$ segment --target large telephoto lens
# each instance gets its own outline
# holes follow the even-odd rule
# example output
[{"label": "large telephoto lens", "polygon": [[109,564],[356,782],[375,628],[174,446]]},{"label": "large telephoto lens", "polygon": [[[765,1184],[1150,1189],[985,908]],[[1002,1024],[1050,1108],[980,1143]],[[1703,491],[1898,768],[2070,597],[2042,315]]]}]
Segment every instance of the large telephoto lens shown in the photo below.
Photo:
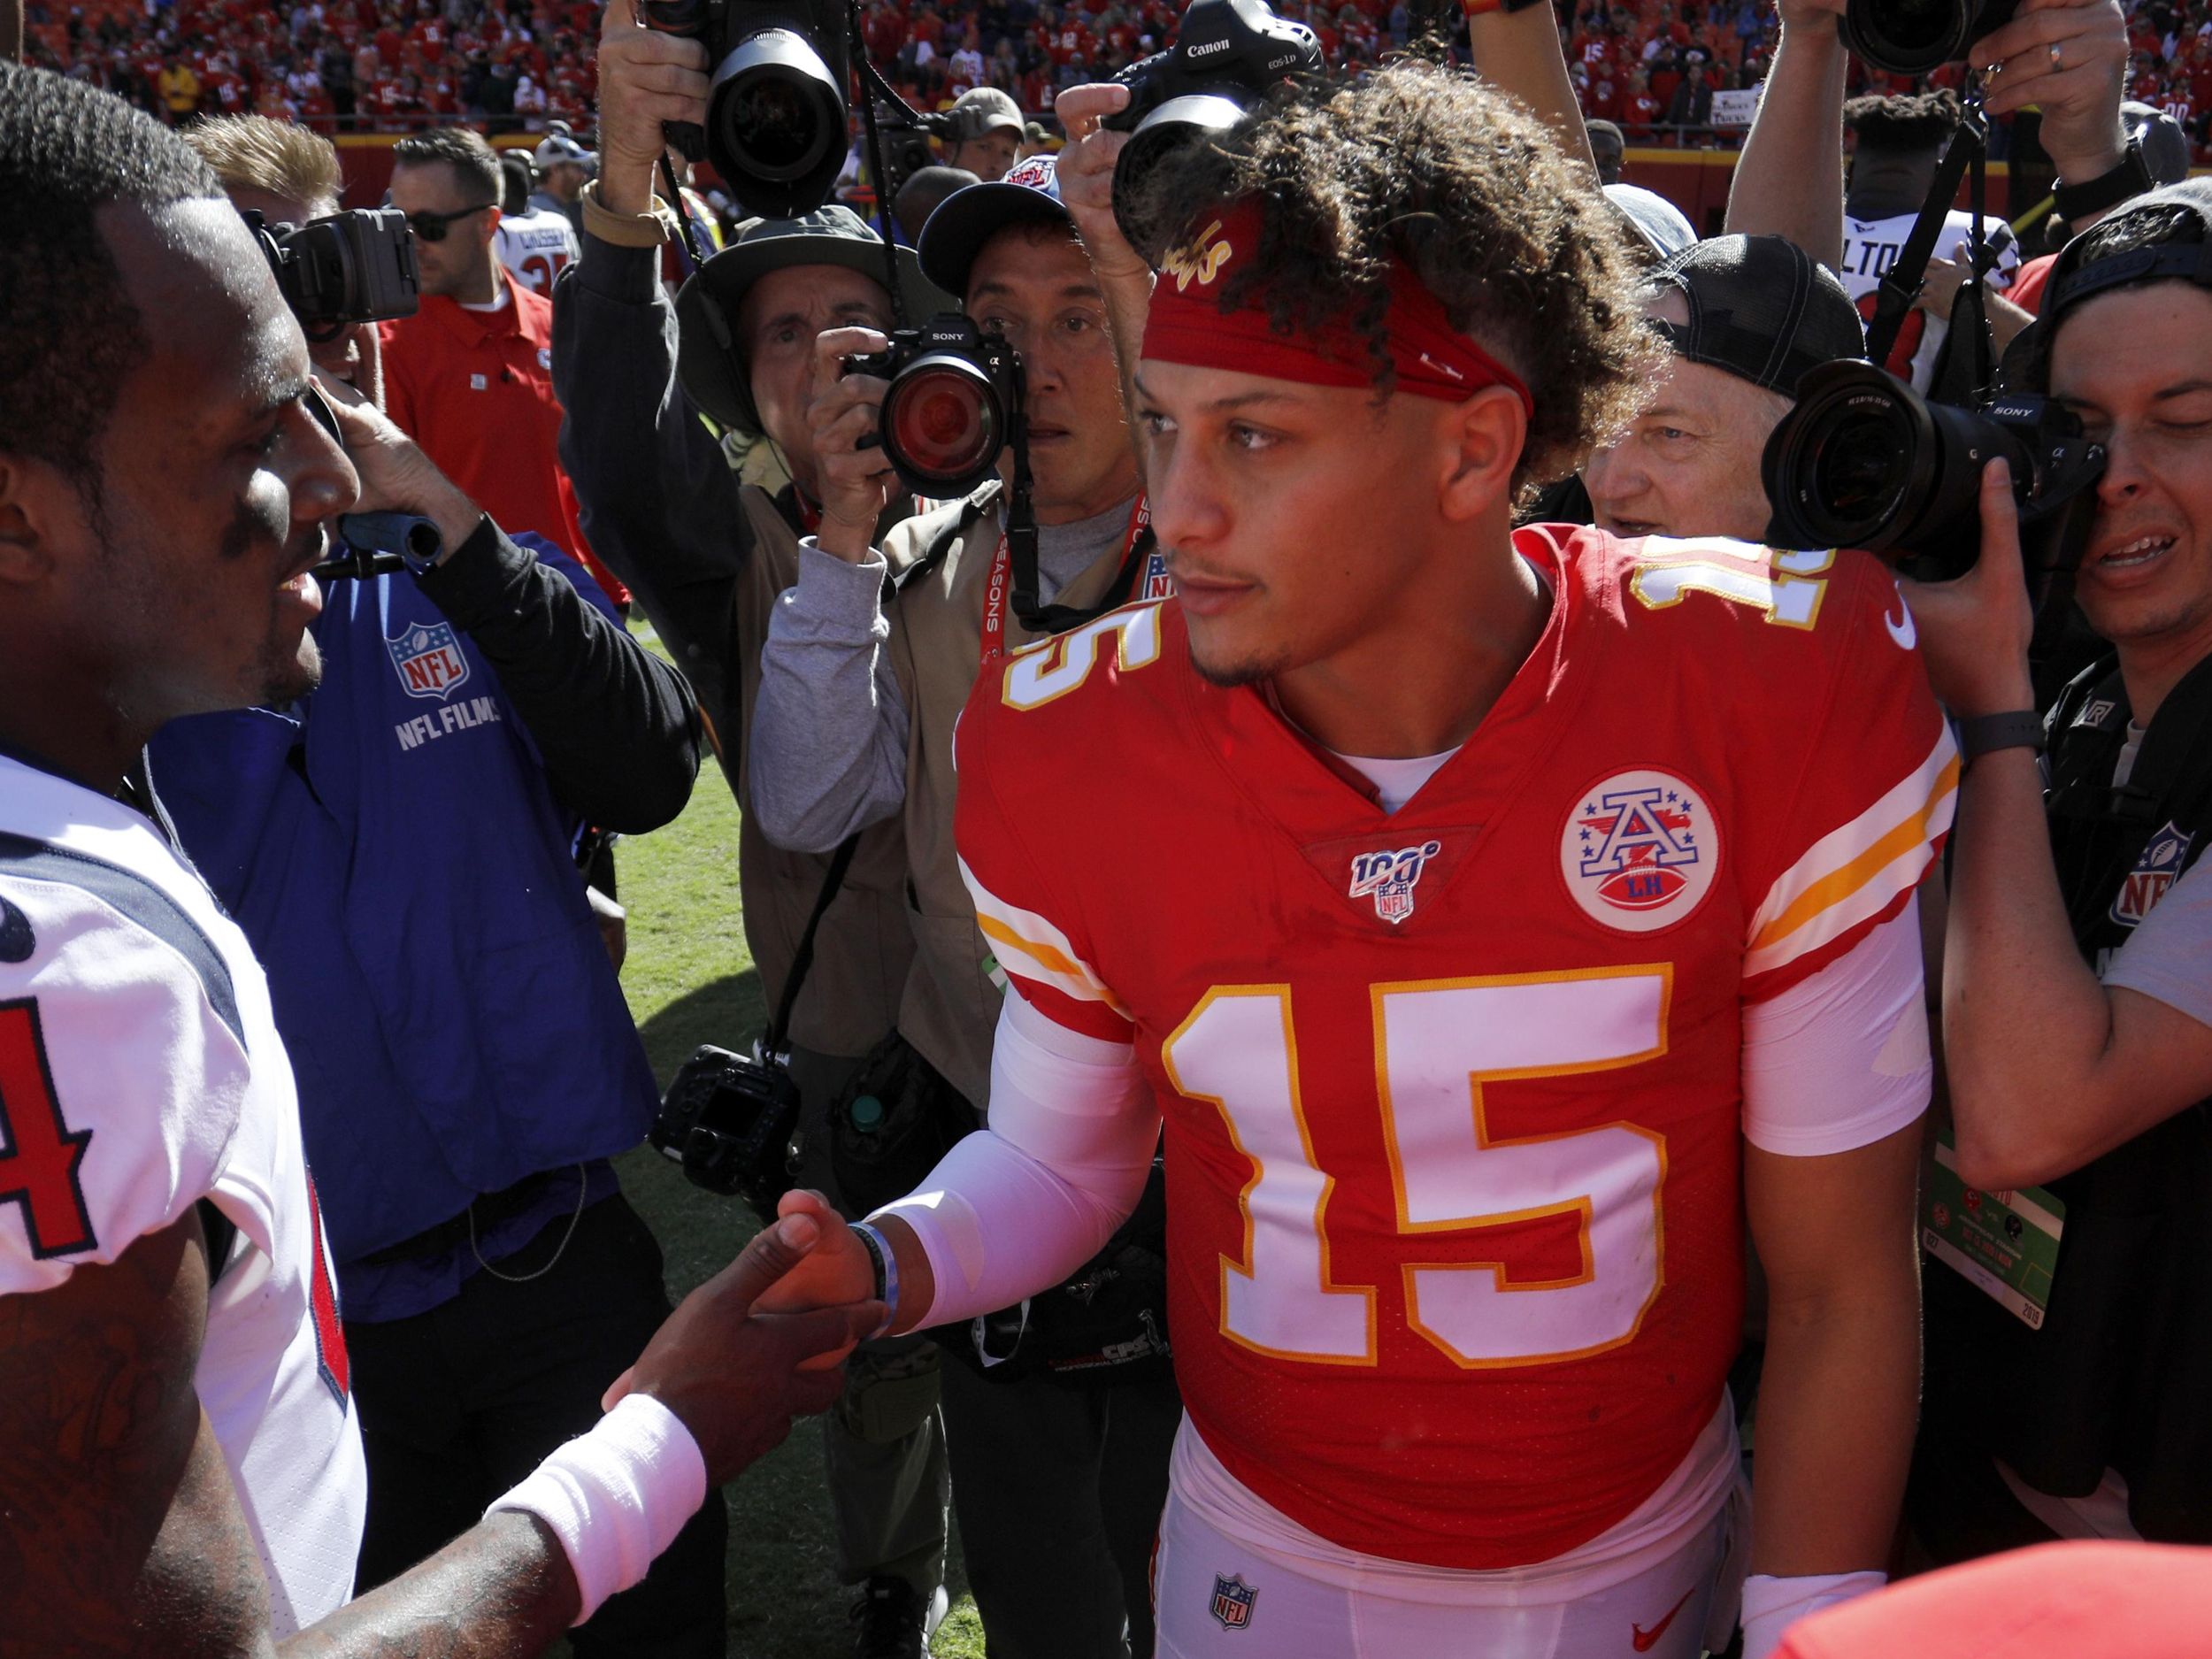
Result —
[{"label": "large telephoto lens", "polygon": [[1809,373],[1801,383],[1796,405],[1774,430],[1763,454],[1763,481],[1775,516],[1770,539],[1791,549],[1854,548],[1872,551],[1935,579],[1961,573],[1972,565],[1979,550],[1978,490],[1981,468],[1999,456],[2010,463],[2016,493],[2032,488],[2034,457],[2017,436],[1982,413],[1926,402],[1902,380],[1865,363],[1837,361]]},{"label": "large telephoto lens", "polygon": [[1842,27],[1850,49],[1876,67],[1895,74],[1924,75],[1947,63],[1962,60],[1970,45],[2011,19],[2017,0],[1848,0]]},{"label": "large telephoto lens", "polygon": [[879,419],[884,449],[903,480],[921,494],[936,500],[965,496],[993,474],[1008,432],[1007,414],[995,388],[979,367],[958,357],[933,353],[918,358],[900,373],[886,395]]},{"label": "large telephoto lens", "polygon": [[794,30],[765,29],[746,38],[717,66],[710,87],[707,134],[708,157],[750,215],[792,219],[816,211],[827,200],[844,160],[847,117],[841,89],[813,46]]}]

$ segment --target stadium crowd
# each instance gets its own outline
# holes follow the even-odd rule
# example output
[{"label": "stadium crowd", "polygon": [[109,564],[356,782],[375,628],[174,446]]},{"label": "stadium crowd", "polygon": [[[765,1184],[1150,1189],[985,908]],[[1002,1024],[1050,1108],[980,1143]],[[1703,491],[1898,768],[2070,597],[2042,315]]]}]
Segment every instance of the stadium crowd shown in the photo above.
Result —
[{"label": "stadium crowd", "polygon": [[[2203,4],[2021,0],[1926,77],[1893,74],[1848,49],[1845,0],[1469,4],[1436,39],[1405,0],[1271,12],[1256,0],[864,4],[860,44],[933,124],[895,166],[894,243],[850,208],[861,134],[795,104],[754,129],[708,123],[709,53],[622,0],[174,0],[144,10],[1,3],[0,634],[0,1654],[725,1655],[736,1529],[718,1491],[812,1414],[856,1659],[927,1655],[954,1525],[993,1659],[1605,1659],[2192,1658],[2212,1619],[2212,181],[2189,179],[2212,33]],[[740,809],[735,882],[771,1018],[657,1083],[626,1003],[619,842],[677,818],[710,754]],[[678,1304],[615,1159],[648,1142],[762,1223],[739,1257]],[[1619,173],[1628,135],[1707,142],[1716,93],[1760,85],[1717,234]],[[2022,227],[1956,208],[1962,94],[2056,175]],[[391,135],[386,209],[345,212],[345,133]],[[677,122],[712,130],[719,223],[668,141]]]},{"label": "stadium crowd", "polygon": [[[29,61],[87,79],[174,123],[209,114],[260,113],[328,133],[406,132],[459,116],[499,134],[541,132],[553,120],[586,131],[595,119],[595,10],[582,0],[320,0],[272,7],[224,0],[28,0]],[[1113,75],[1168,39],[1175,13],[1166,0],[924,0],[918,5],[869,0],[862,22],[872,56],[916,108],[942,110],[978,86],[1007,92],[1028,117],[1047,118],[1062,88]],[[1693,128],[1701,142],[1733,142],[1741,127],[1712,130],[1710,93],[1757,87],[1768,73],[1777,35],[1775,11],[1763,0],[1554,0],[1578,100],[1585,114],[1671,143]],[[2129,96],[2169,111],[2200,148],[2212,107],[2212,3],[2131,4]],[[1336,7],[1303,0],[1286,10],[1314,28],[1331,65],[1356,71],[1404,46],[1422,23],[1413,0],[1349,0]],[[1959,81],[1955,65],[1924,77],[1893,76],[1854,63],[1851,92],[1907,92]]]}]

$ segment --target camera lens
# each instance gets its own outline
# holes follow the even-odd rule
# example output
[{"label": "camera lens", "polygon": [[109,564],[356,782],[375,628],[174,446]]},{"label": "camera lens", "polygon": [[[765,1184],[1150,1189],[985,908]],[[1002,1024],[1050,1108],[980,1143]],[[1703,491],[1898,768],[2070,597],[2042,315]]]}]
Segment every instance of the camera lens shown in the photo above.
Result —
[{"label": "camera lens", "polygon": [[787,29],[765,29],[745,38],[716,68],[711,85],[706,136],[708,157],[749,213],[775,218],[795,218],[813,211],[826,201],[843,160],[846,111],[841,88],[819,53],[802,36]]},{"label": "camera lens", "polygon": [[754,166],[771,176],[782,176],[802,171],[820,142],[819,129],[811,118],[813,111],[799,88],[789,81],[763,76],[735,90],[731,117],[733,132]]},{"label": "camera lens", "polygon": [[2017,0],[1848,0],[1843,25],[1847,45],[1872,65],[1893,73],[1922,75],[1945,64],[1961,59],[1972,42],[1989,34],[2012,18]]},{"label": "camera lens", "polygon": [[924,358],[901,374],[886,397],[882,418],[885,448],[895,464],[917,481],[927,481],[949,496],[976,487],[995,462],[1006,435],[997,397],[983,375],[972,365],[949,358]]},{"label": "camera lens", "polygon": [[1901,495],[1905,480],[1904,457],[1899,451],[1894,423],[1878,414],[1847,412],[1819,443],[1813,458],[1814,491],[1826,511],[1843,520],[1872,522]]}]

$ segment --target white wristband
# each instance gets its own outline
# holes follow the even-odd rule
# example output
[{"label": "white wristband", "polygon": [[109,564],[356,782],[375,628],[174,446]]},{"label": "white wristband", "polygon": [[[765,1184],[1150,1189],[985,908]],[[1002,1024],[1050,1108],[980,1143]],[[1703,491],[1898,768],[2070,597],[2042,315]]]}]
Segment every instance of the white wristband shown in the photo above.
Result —
[{"label": "white wristband", "polygon": [[557,1448],[527,1477],[486,1510],[518,1509],[538,1516],[557,1536],[577,1578],[581,1604],[576,1624],[588,1618],[608,1597],[636,1584],[704,1501],[708,1491],[707,1471],[698,1443],[682,1422],[658,1398],[634,1392],[624,1397],[592,1430]]},{"label": "white wristband", "polygon": [[1887,1581],[1885,1572],[1864,1571],[1846,1573],[1784,1577],[1754,1574],[1745,1579],[1742,1593],[1743,1659],[1763,1659],[1773,1651],[1791,1624],[1819,1609],[1883,1588]]}]

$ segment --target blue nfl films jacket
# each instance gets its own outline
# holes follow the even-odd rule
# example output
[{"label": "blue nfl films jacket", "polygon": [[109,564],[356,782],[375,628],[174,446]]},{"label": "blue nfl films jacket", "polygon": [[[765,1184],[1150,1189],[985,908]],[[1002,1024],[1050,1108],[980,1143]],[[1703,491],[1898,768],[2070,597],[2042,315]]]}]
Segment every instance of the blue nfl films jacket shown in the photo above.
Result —
[{"label": "blue nfl films jacket", "polygon": [[[342,1264],[411,1237],[533,1173],[610,1156],[640,1143],[657,1102],[654,1079],[572,858],[580,822],[556,801],[532,740],[485,658],[405,572],[330,584],[314,633],[325,662],[323,685],[301,704],[184,718],[164,729],[150,751],[152,777],[186,850],[250,937],[268,973],[278,1025],[296,1077],[306,1143],[334,1257]],[[604,611],[612,610],[582,567],[542,538],[514,536]]]}]

